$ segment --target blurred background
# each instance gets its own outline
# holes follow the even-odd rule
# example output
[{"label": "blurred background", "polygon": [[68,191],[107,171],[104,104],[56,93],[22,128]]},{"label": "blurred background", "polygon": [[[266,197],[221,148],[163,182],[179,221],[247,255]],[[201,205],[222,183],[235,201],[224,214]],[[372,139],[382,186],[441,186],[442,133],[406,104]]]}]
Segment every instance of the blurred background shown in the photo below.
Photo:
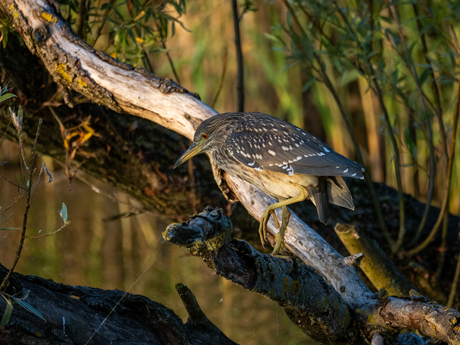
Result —
[{"label": "blurred background", "polygon": [[[459,215],[460,161],[458,155],[452,160],[450,193],[447,197],[445,192],[456,102],[459,50],[458,42],[460,6],[454,2],[428,1],[401,3],[378,1],[251,1],[238,2],[241,51],[244,62],[244,111],[264,112],[291,122],[326,142],[338,152],[365,165],[372,181],[385,183],[424,202],[440,207],[445,198],[448,212]],[[306,337],[289,321],[280,307],[267,299],[249,292],[215,275],[197,258],[189,257],[186,250],[162,243],[161,233],[168,224],[153,215],[144,214],[124,219],[106,219],[128,211],[128,197],[79,172],[69,191],[65,170],[50,158],[41,157],[56,180],[37,189],[29,219],[30,235],[48,233],[62,226],[58,212],[65,201],[72,224],[55,235],[38,239],[28,239],[17,270],[21,273],[42,276],[62,283],[94,286],[109,289],[116,288],[142,294],[171,308],[186,321],[186,313],[174,289],[174,284],[181,282],[189,286],[208,317],[232,340],[245,344],[307,344]],[[60,0],[61,12],[71,23],[76,33],[96,48],[120,60],[149,70],[162,77],[168,77],[189,90],[198,93],[203,101],[220,112],[239,111],[238,72],[232,1],[66,0]],[[18,145],[4,141],[0,147],[0,161],[9,161],[1,169],[1,174],[14,182],[20,171]],[[7,267],[11,265],[19,238],[18,231],[1,231],[0,262]],[[0,204],[4,209],[17,198],[17,188],[0,180]],[[396,249],[413,247],[425,239],[419,234],[399,243],[394,236],[387,245]],[[4,226],[21,226],[23,200],[19,200],[11,210],[16,211]],[[6,24],[1,27],[7,38]]]}]

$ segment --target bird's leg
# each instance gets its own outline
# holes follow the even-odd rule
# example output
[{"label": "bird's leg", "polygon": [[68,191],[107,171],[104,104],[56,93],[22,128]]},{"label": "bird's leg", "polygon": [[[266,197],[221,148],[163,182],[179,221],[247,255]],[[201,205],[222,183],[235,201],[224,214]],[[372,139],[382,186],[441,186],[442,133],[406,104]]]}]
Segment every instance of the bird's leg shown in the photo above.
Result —
[{"label": "bird's leg", "polygon": [[277,228],[280,228],[280,225],[276,215],[273,209],[272,215],[274,219],[275,227],[275,228],[279,229]]},{"label": "bird's leg", "polygon": [[[275,204],[269,205],[263,214],[260,220],[259,234],[263,245],[266,237],[267,228],[267,224],[270,216],[270,214],[274,214],[274,210],[281,207],[287,206],[294,203],[298,202],[303,201],[309,197],[309,191],[302,186],[297,184],[293,186],[295,186],[300,192],[298,196],[283,200],[281,200]],[[284,237],[284,230],[282,235],[280,241],[282,241]],[[287,221],[286,224],[287,227]]]},{"label": "bird's leg", "polygon": [[282,209],[282,222],[280,230],[278,235],[276,239],[276,243],[272,253],[270,254],[273,256],[278,256],[284,238],[284,234],[290,219],[291,214],[287,206],[283,206]]},{"label": "bird's leg", "polygon": [[[276,229],[280,228],[280,225],[276,215],[274,211],[276,209],[274,209],[270,211],[268,207],[262,216],[260,222],[259,233],[262,245],[263,247],[266,240],[266,225],[270,217],[270,215],[273,215]],[[263,223],[263,219],[265,219],[265,223]]]}]

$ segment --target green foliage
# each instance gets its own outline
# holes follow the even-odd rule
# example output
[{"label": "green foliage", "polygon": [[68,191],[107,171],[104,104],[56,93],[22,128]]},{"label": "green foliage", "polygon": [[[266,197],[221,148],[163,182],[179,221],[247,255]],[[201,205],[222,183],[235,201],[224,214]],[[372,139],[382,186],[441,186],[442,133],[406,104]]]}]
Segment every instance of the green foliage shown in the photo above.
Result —
[{"label": "green foliage", "polygon": [[9,93],[4,93],[7,91],[7,87],[5,87],[2,91],[0,88],[0,102],[2,102],[14,97],[17,97],[13,94]]},{"label": "green foliage", "polygon": [[10,320],[13,310],[13,305],[12,300],[28,311],[41,319],[46,322],[46,320],[43,316],[42,313],[25,301],[28,296],[29,296],[30,290],[26,290],[21,298],[11,295],[0,293],[0,295],[4,298],[6,302],[6,306],[0,323],[0,327],[6,326]]},{"label": "green foliage", "polygon": [[[443,5],[420,2],[412,2],[360,0],[350,1],[283,0],[287,13],[285,21],[274,26],[270,37],[275,43],[277,49],[284,51],[287,57],[287,68],[299,64],[308,78],[303,88],[317,87],[316,80],[320,81],[330,93],[338,108],[359,163],[363,164],[382,153],[374,147],[373,152],[367,152],[368,158],[366,162],[361,157],[361,147],[369,143],[364,141],[358,142],[355,129],[350,123],[363,120],[351,118],[345,97],[349,92],[348,85],[352,83],[360,85],[367,84],[367,92],[372,92],[383,116],[380,121],[384,127],[389,150],[382,145],[388,153],[386,158],[387,164],[394,165],[394,179],[398,189],[400,202],[399,229],[398,239],[394,243],[384,225],[381,229],[394,252],[403,245],[405,234],[403,193],[428,189],[425,211],[413,241],[417,241],[424,226],[436,184],[445,191],[451,188],[447,165],[452,166],[448,154],[447,145],[449,129],[457,125],[449,120],[455,100],[451,95],[458,76],[456,68],[460,50],[457,40],[457,24],[460,17],[460,7],[452,2]],[[453,205],[458,204],[458,187],[454,186],[450,194],[444,191],[442,197]],[[372,111],[364,115],[364,122],[372,126],[376,120]],[[380,134],[372,129],[366,136],[372,140]],[[362,102],[364,95],[361,91],[357,99]],[[380,209],[376,202],[376,210]]]},{"label": "green foliage", "polygon": [[[166,39],[175,35],[176,26],[179,25],[186,30],[179,18],[186,13],[186,0],[170,0],[166,1],[152,0],[134,0],[124,1],[112,0],[103,4],[92,0],[81,1],[71,0],[60,0],[60,6],[64,17],[68,19],[74,29],[81,34],[87,42],[121,61],[137,66],[149,68],[148,54],[167,52],[165,43]],[[84,30],[79,28],[80,22],[84,24]],[[83,22],[79,19],[83,16]],[[81,6],[85,6],[82,10]]]},{"label": "green foliage", "polygon": [[[337,1],[296,0],[289,2],[296,14],[299,27],[288,10],[285,26],[281,24],[274,28],[271,38],[278,43],[278,49],[284,50],[288,55],[290,66],[295,62],[302,64],[304,72],[320,81],[324,81],[324,75],[321,71],[321,64],[326,64],[334,69],[330,74],[341,76],[340,87],[359,77],[366,78],[370,88],[375,89],[374,84],[370,81],[375,80],[388,97],[393,97],[409,111],[415,115],[414,120],[419,130],[423,128],[423,122],[432,117],[436,111],[434,95],[429,85],[434,82],[450,91],[456,79],[455,62],[459,51],[456,40],[451,34],[454,30],[460,16],[460,6],[454,5],[429,7],[422,2],[412,3],[353,1],[355,2]],[[442,108],[449,109],[452,99],[443,99]],[[424,53],[422,35],[427,42],[428,52]],[[428,102],[428,108],[424,111],[423,102]],[[373,2],[372,17],[369,6]],[[418,83],[423,91],[423,96],[418,89]],[[411,151],[416,155],[416,146]]]},{"label": "green foliage", "polygon": [[40,318],[44,321],[46,322],[46,320],[43,316],[41,312],[40,312],[35,308],[25,301],[25,299],[29,296],[30,290],[26,290],[22,298],[14,297],[16,296],[11,296],[13,300],[26,310]]},{"label": "green foliage", "polygon": [[0,323],[0,327],[4,327],[9,321],[13,310],[13,306],[10,298],[2,294],[1,294],[4,299],[5,299],[6,303],[6,307],[2,317],[2,319]]},{"label": "green foliage", "polygon": [[68,218],[68,213],[67,208],[64,202],[62,204],[62,209],[61,207],[60,214],[62,219],[64,223],[66,223]]},{"label": "green foliage", "polygon": [[7,46],[8,40],[9,28],[9,24],[8,20],[4,18],[0,18],[0,42],[2,43],[2,47],[4,48]]},{"label": "green foliage", "polygon": [[[326,78],[332,79],[335,88],[339,89],[358,79],[366,80],[369,88],[377,94],[376,87],[380,87],[384,96],[380,109],[389,111],[392,120],[393,131],[397,134],[399,149],[412,155],[415,160],[420,158],[419,147],[427,147],[433,143],[436,147],[438,152],[442,152],[444,127],[450,127],[445,117],[436,123],[433,118],[437,115],[440,120],[444,113],[452,111],[453,100],[451,96],[453,84],[457,81],[456,61],[460,51],[455,34],[460,17],[460,6],[452,2],[446,4],[418,2],[340,1],[292,0],[287,3],[293,11],[287,11],[285,24],[275,25],[269,38],[275,42],[276,48],[286,53],[289,67],[299,62],[303,70],[309,77],[304,89],[311,87],[314,80],[318,80],[327,84]],[[415,126],[417,133],[415,142],[410,136],[404,124]],[[431,125],[441,129],[434,132],[434,139],[428,132]],[[423,151],[422,158],[426,157],[427,153]],[[425,141],[425,146],[421,145],[419,141]]]}]

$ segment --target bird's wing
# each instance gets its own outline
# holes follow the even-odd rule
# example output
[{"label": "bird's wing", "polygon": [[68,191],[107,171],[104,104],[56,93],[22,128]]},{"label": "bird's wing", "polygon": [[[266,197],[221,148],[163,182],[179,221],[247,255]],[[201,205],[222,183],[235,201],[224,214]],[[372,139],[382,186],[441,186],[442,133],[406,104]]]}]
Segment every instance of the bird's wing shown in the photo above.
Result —
[{"label": "bird's wing", "polygon": [[286,122],[278,122],[266,131],[263,126],[251,127],[252,131],[235,132],[228,136],[226,143],[227,150],[241,163],[260,171],[266,169],[292,175],[296,173],[321,176],[344,176],[356,178],[363,178],[361,166],[334,151],[327,145],[310,134]]}]

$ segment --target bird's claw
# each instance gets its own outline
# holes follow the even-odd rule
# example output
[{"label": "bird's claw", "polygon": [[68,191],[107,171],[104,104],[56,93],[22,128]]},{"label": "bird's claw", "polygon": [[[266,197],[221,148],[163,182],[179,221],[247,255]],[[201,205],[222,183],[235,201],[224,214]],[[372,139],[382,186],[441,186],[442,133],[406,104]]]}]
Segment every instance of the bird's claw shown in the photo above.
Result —
[{"label": "bird's claw", "polygon": [[280,227],[280,225],[276,215],[274,211],[275,210],[271,211],[271,213],[273,216],[275,224],[275,226],[278,230]]},{"label": "bird's claw", "polygon": [[292,265],[293,261],[292,258],[290,256],[280,255],[282,254],[272,252],[270,255],[273,257],[276,257],[287,261],[291,263]]},{"label": "bird's claw", "polygon": [[273,215],[275,226],[278,230],[280,227],[280,225],[277,218],[275,213],[274,210],[267,209],[262,216],[260,220],[259,234],[262,245],[262,247],[267,239],[267,224],[270,218],[270,215]]}]

